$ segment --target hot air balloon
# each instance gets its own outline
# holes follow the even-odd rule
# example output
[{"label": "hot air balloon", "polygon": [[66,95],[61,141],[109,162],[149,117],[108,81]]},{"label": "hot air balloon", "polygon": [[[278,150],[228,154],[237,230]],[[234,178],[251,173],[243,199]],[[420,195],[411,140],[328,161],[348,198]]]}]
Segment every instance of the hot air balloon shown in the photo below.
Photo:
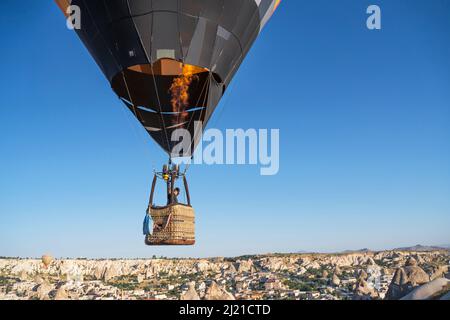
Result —
[{"label": "hot air balloon", "polygon": [[47,255],[43,255],[41,259],[42,263],[44,264],[45,268],[48,268],[53,261],[53,257],[49,255],[45,254]]},{"label": "hot air balloon", "polygon": [[[74,29],[95,60],[111,85],[113,91],[142,125],[148,133],[168,155],[170,163],[154,175],[148,213],[153,219],[153,233],[144,231],[147,244],[190,245],[195,243],[194,226],[194,212],[191,205],[185,172],[181,172],[178,166],[173,166],[171,159],[181,156],[192,156],[203,131],[242,62],[262,29],[275,11],[281,0],[71,0],[54,0],[70,20],[72,12],[79,12],[80,28]],[[168,198],[173,198],[175,181],[182,177],[189,204],[183,205],[169,201],[166,207],[157,207],[152,203],[156,180],[161,179],[167,183]],[[190,142],[179,150],[179,139],[172,139],[177,129],[183,129]]]}]

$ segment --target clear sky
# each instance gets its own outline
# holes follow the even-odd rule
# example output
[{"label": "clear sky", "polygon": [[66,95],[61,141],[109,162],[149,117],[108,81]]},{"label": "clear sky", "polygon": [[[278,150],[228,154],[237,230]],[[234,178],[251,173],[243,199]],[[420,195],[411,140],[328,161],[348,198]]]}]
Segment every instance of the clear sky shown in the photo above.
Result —
[{"label": "clear sky", "polygon": [[[52,1],[2,0],[0,6],[1,69],[0,150],[0,256],[39,256],[47,251],[58,257],[81,257],[222,256],[267,252],[330,251],[365,248],[379,249],[418,244],[449,244],[450,238],[450,0],[339,0],[284,0],[245,60],[209,125],[218,128],[279,128],[281,155],[279,175],[263,178],[256,166],[193,166],[190,171],[191,194],[197,215],[197,246],[145,248],[141,231],[153,169],[166,161],[165,156],[113,94],[106,80],[75,34],[66,29],[64,18]],[[366,7],[376,3],[382,8],[382,31],[369,31],[366,27]]]}]

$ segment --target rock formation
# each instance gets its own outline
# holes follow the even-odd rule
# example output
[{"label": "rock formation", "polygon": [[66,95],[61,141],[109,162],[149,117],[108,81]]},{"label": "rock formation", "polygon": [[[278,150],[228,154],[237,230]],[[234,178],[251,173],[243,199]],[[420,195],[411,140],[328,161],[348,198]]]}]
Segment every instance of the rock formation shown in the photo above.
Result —
[{"label": "rock formation", "polygon": [[405,296],[400,299],[403,300],[428,300],[441,295],[445,293],[448,289],[450,284],[450,280],[443,278],[439,278],[430,282],[417,287],[411,292]]},{"label": "rock formation", "polygon": [[198,294],[195,289],[195,282],[191,282],[188,286],[188,290],[184,293],[181,295],[180,300],[200,300],[200,298]]},{"label": "rock formation", "polygon": [[40,300],[47,300],[51,297],[49,297],[49,293],[53,290],[53,286],[47,282],[43,282],[42,284],[38,285],[35,289],[36,293],[36,297]]},{"label": "rock formation", "polygon": [[446,274],[448,271],[448,266],[439,265],[441,266],[437,266],[432,269],[432,274],[431,272],[430,280],[433,280],[439,278],[444,278]]},{"label": "rock formation", "polygon": [[367,261],[367,265],[372,266],[376,265],[376,264],[372,257],[369,257]]},{"label": "rock formation", "polygon": [[374,288],[370,287],[366,281],[364,279],[360,278],[357,283],[354,294],[354,300],[370,300],[378,298],[378,295],[374,289]]},{"label": "rock formation", "polygon": [[423,269],[418,266],[416,261],[414,258],[410,258],[407,263],[404,269],[405,269],[406,274],[410,283],[414,286],[420,285],[429,282],[430,279],[428,275]]},{"label": "rock formation", "polygon": [[342,274],[342,272],[339,266],[336,266],[334,273],[334,274],[338,275],[338,276]]},{"label": "rock formation", "polygon": [[337,275],[335,274],[333,274],[332,280],[332,284],[335,286],[339,286],[341,282],[341,281]]},{"label": "rock formation", "polygon": [[69,300],[68,294],[67,293],[64,287],[65,286],[61,286],[57,291],[55,295],[54,300]]},{"label": "rock formation", "polygon": [[[0,300],[45,299],[84,299],[88,300],[131,299],[235,299],[279,299],[304,298],[302,282],[308,282],[309,288],[307,298],[326,300],[354,298],[359,299],[400,299],[410,294],[407,298],[428,298],[430,289],[435,290],[434,284],[422,286],[430,280],[441,279],[444,272],[448,276],[449,252],[398,252],[394,250],[379,252],[356,252],[337,254],[307,254],[259,255],[246,258],[158,259],[56,259],[45,269],[40,259],[20,259],[12,258],[0,259]],[[448,299],[449,294],[443,290],[437,294],[432,293],[432,299]],[[184,285],[194,280],[197,285]]]},{"label": "rock formation", "polygon": [[416,260],[412,256],[407,260],[405,268],[398,268],[395,273],[386,295],[386,299],[391,300],[396,300],[401,298],[405,296],[411,292],[414,288],[425,283],[429,282],[429,277],[424,270],[419,267]]},{"label": "rock formation", "polygon": [[117,277],[121,275],[121,274],[116,265],[117,264],[111,264],[106,270],[103,276],[103,280],[106,282],[110,281],[112,279]]},{"label": "rock formation", "polygon": [[364,270],[360,270],[359,274],[358,275],[358,279],[367,280],[368,276],[367,272]]},{"label": "rock formation", "polygon": [[234,296],[230,293],[228,292],[224,289],[218,286],[218,285],[214,280],[209,287],[206,292],[205,299],[208,300],[235,300]]},{"label": "rock formation", "polygon": [[239,263],[237,271],[239,273],[250,272],[254,271],[253,262],[252,260],[245,260],[243,261],[239,261]]}]

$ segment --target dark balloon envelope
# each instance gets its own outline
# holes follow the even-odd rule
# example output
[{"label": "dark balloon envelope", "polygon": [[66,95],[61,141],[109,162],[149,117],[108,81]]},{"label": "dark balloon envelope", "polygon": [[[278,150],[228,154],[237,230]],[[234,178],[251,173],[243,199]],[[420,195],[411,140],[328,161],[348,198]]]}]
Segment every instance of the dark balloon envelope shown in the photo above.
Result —
[{"label": "dark balloon envelope", "polygon": [[205,127],[231,81],[256,38],[279,4],[281,0],[71,0],[55,0],[66,14],[68,5],[77,5],[81,10],[81,29],[76,31],[110,83],[113,90],[142,124],[155,141],[169,154],[172,149],[171,134],[175,129],[184,128],[191,132],[191,151],[195,150],[194,121],[202,121]]}]

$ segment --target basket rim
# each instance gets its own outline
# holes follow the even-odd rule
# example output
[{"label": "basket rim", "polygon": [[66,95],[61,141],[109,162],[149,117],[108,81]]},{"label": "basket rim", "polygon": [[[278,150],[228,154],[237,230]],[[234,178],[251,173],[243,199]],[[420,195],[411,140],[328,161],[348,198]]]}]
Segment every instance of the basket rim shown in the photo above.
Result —
[{"label": "basket rim", "polygon": [[162,210],[170,208],[179,206],[188,208],[192,208],[192,209],[194,208],[190,205],[179,203],[174,203],[176,204],[171,204],[164,206],[153,206],[155,205],[150,206],[150,209],[155,210]]}]

